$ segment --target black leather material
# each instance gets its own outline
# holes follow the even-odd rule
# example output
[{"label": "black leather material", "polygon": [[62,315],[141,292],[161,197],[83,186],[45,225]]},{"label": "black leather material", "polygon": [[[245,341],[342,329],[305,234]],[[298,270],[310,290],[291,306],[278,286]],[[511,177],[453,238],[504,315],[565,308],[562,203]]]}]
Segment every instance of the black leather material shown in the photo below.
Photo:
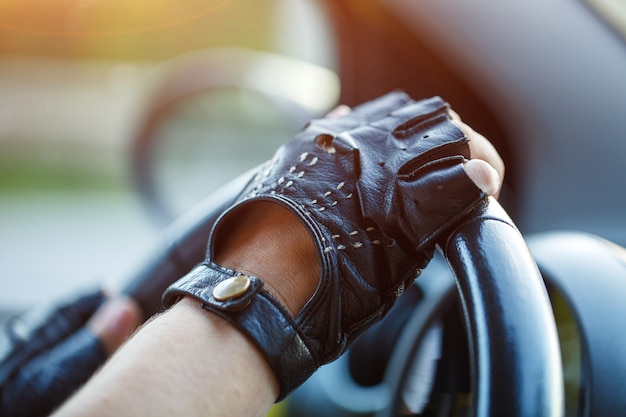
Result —
[{"label": "black leather material", "polygon": [[[220,227],[236,219],[240,207],[262,200],[276,202],[291,211],[309,231],[316,246],[321,266],[320,282],[316,292],[293,321],[283,316],[267,315],[255,320],[260,326],[252,328],[230,316],[230,320],[248,334],[266,356],[281,384],[281,399],[298,385],[319,366],[337,358],[362,331],[380,319],[390,308],[406,286],[411,283],[432,256],[435,240],[486,196],[466,176],[462,163],[470,156],[467,137],[450,120],[447,103],[437,97],[416,102],[403,93],[395,92],[357,107],[343,117],[314,120],[264,164],[242,193],[237,202],[219,218],[211,234],[207,256],[207,266],[213,257],[213,242],[220,233],[228,233],[227,227]],[[169,306],[181,295],[191,295],[225,314],[203,291],[188,291],[194,280],[201,286],[213,273],[210,267],[170,286],[164,295],[164,305]],[[264,345],[264,340],[290,338],[295,333],[300,334],[306,349],[278,353],[276,357]],[[289,323],[295,328],[281,328],[274,334],[273,320]],[[268,296],[261,290],[247,309],[252,309],[259,299]]]},{"label": "black leather material", "polygon": [[493,198],[475,207],[441,247],[454,274],[469,337],[473,395],[471,415],[479,417],[503,416],[512,417],[539,416],[559,417],[563,415],[564,395],[562,359],[555,320],[543,280],[523,238],[507,214]]},{"label": "black leather material", "polygon": [[252,284],[250,290],[240,297],[235,299],[236,305],[216,300],[212,294],[215,286],[227,279],[240,274],[236,271],[208,262],[198,266],[176,283],[176,287],[168,290],[166,304],[170,305],[174,302],[173,295],[190,295],[202,301],[202,308],[217,314],[242,330],[264,354],[274,372],[279,376],[283,386],[296,387],[309,377],[312,371],[319,367],[319,361],[314,352],[310,351],[297,324],[283,306],[267,292],[261,289],[263,284],[261,280],[252,276]]},{"label": "black leather material", "polygon": [[84,325],[104,301],[105,297],[102,291],[97,291],[51,308],[31,311],[8,322],[0,338],[0,344],[3,348],[3,353],[0,359],[0,416],[24,417],[47,416],[62,403],[94,373],[105,362],[106,354],[99,340]]}]

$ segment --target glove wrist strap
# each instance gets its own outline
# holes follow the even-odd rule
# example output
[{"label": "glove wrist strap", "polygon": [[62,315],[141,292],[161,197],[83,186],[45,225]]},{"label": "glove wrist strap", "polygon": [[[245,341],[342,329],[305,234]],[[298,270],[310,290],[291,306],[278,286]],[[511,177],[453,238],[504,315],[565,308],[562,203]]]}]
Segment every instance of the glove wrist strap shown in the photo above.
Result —
[{"label": "glove wrist strap", "polygon": [[290,314],[283,305],[263,289],[263,281],[257,277],[245,275],[228,268],[223,267],[212,262],[207,262],[198,266],[167,289],[163,296],[164,307],[168,308],[185,296],[190,296],[200,301],[202,308],[216,314],[229,322],[245,334],[263,355],[274,372],[280,387],[279,401],[301,384],[319,367],[319,363],[305,343],[302,335]]}]

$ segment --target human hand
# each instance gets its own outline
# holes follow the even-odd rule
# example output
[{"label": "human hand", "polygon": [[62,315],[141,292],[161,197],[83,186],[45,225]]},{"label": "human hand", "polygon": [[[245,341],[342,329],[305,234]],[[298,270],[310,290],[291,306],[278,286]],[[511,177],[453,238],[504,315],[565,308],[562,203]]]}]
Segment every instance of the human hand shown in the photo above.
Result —
[{"label": "human hand", "polygon": [[130,299],[107,296],[99,290],[43,310],[38,309],[13,318],[5,326],[0,343],[3,353],[0,359],[0,416],[47,416],[85,382],[124,341],[139,324],[141,315],[135,303]]},{"label": "human hand", "polygon": [[[382,317],[430,259],[436,241],[487,195],[497,195],[503,173],[501,161],[489,143],[458,120],[440,99],[415,102],[402,93],[393,93],[344,113],[314,121],[284,147],[262,168],[235,204],[217,222],[210,239],[207,261],[166,291],[164,300],[168,306],[181,296],[187,295],[201,300],[202,306],[228,320],[249,336],[269,362],[281,387],[281,397],[297,386],[319,366],[338,357],[361,332]],[[244,290],[222,296],[217,285],[228,286],[242,271],[251,274],[238,280],[244,283]],[[469,159],[473,150],[486,160]]]},{"label": "human hand", "polygon": [[[498,152],[488,139],[468,125],[462,121],[461,116],[452,109],[448,109],[451,120],[456,126],[460,128],[467,137],[470,150],[470,159],[464,163],[464,168],[467,174],[478,187],[488,195],[498,198],[502,187],[505,170],[505,166],[503,161]],[[327,118],[337,118],[349,114],[352,109],[345,105],[340,105],[327,114]]]}]

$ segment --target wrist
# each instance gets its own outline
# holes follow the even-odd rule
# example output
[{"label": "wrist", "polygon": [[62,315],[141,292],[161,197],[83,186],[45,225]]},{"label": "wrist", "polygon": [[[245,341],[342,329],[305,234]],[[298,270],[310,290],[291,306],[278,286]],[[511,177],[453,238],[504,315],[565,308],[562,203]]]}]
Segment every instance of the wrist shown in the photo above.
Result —
[{"label": "wrist", "polygon": [[247,337],[265,358],[280,385],[279,401],[305,380],[321,365],[313,345],[307,342],[305,335],[297,324],[298,317],[294,318],[285,305],[268,292],[263,280],[251,274],[248,276],[212,261],[206,261],[195,268],[167,289],[163,297],[164,306],[169,309],[182,298],[190,296],[199,302],[199,306],[204,310],[209,311],[222,318]]}]

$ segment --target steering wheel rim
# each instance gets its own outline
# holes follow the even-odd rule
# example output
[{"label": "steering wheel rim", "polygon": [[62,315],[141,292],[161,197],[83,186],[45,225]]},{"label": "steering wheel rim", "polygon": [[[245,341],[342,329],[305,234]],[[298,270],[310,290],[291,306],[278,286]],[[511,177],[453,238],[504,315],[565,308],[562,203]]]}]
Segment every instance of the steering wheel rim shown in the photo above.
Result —
[{"label": "steering wheel rim", "polygon": [[[562,416],[564,408],[563,374],[556,325],[543,280],[524,240],[510,218],[495,199],[490,199],[482,205],[473,210],[439,247],[454,274],[457,290],[463,310],[470,351],[471,383],[473,397],[471,408],[473,416]],[[430,308],[420,308],[421,315],[408,323],[390,360],[385,376],[385,382],[391,392],[389,406],[377,416],[382,417],[396,416],[400,407],[403,384],[409,371],[408,364],[420,343],[428,326],[444,305],[451,304],[440,300]]]}]

